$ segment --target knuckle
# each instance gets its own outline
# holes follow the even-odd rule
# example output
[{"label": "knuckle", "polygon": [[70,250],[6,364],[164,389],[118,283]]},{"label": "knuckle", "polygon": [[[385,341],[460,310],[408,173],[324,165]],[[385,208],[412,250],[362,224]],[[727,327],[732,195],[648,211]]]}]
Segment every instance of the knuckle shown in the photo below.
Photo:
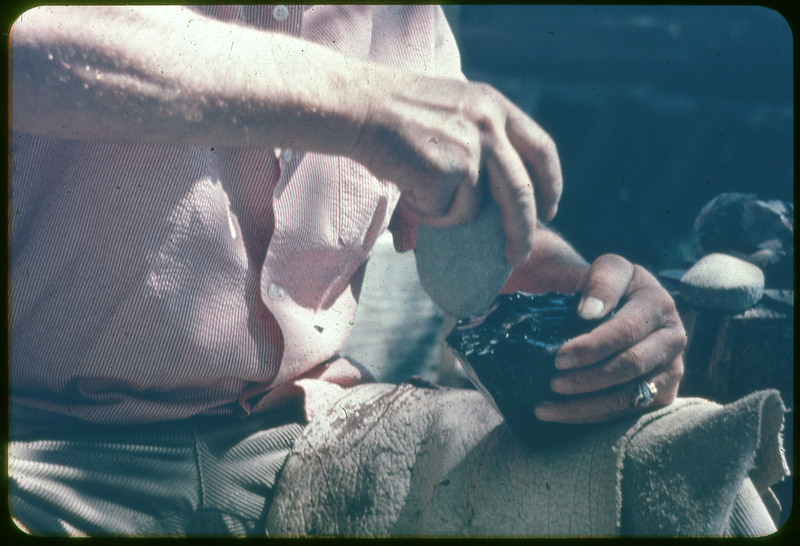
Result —
[{"label": "knuckle", "polygon": [[627,409],[630,404],[631,395],[627,391],[627,389],[615,389],[610,395],[611,399],[611,403],[614,409],[619,410]]},{"label": "knuckle", "polygon": [[617,373],[620,378],[639,377],[647,372],[647,359],[638,346],[630,348],[621,355]]},{"label": "knuckle", "polygon": [[497,111],[503,107],[506,100],[505,96],[494,86],[485,82],[480,82],[478,85],[478,90],[480,91],[480,95],[483,99],[484,104],[490,104],[493,106],[493,110]]},{"label": "knuckle", "polygon": [[474,120],[476,125],[485,138],[491,141],[495,141],[502,138],[505,134],[506,118],[505,113],[498,103],[498,93],[491,89],[477,98],[470,108],[470,114]]},{"label": "knuckle", "polygon": [[683,327],[682,323],[679,322],[670,326],[669,325],[670,331],[674,332],[672,337],[676,354],[682,353],[686,348],[688,344],[688,335]]},{"label": "knuckle", "polygon": [[678,315],[675,303],[673,299],[666,289],[659,284],[656,290],[658,300],[660,305],[659,309],[665,320],[677,319]]},{"label": "knuckle", "polygon": [[545,159],[555,158],[558,157],[558,148],[556,142],[552,136],[547,133],[543,133],[540,138],[539,143],[539,154]]},{"label": "knuckle", "polygon": [[671,360],[681,354],[685,347],[686,337],[680,328],[668,328],[664,327],[657,331],[654,335],[658,335],[658,345],[663,355],[663,362]]},{"label": "knuckle", "polygon": [[669,341],[676,354],[682,352],[686,347],[688,343],[688,335],[678,313],[674,302],[671,297],[668,297],[661,312],[661,319],[662,327],[670,333]]},{"label": "knuckle", "polygon": [[617,254],[607,253],[599,256],[594,262],[598,268],[608,269],[613,271],[624,270],[630,271],[631,264],[628,260]]},{"label": "knuckle", "polygon": [[596,258],[595,263],[600,263],[617,260],[618,256],[617,255],[610,253],[604,253],[606,254],[602,254]]},{"label": "knuckle", "polygon": [[485,108],[480,111],[476,117],[476,123],[482,133],[491,141],[496,141],[500,139],[502,134],[502,124],[495,112],[487,108]]},{"label": "knuckle", "polygon": [[469,91],[463,95],[460,104],[467,112],[478,112],[492,110],[496,110],[500,93],[490,84],[483,82],[471,82],[469,86]]},{"label": "knuckle", "polygon": [[633,266],[636,274],[639,275],[647,277],[651,277],[651,275],[645,268],[638,264],[634,264]]},{"label": "knuckle", "polygon": [[624,346],[632,348],[634,344],[638,341],[638,329],[635,321],[626,317],[618,317],[617,326],[617,339],[618,343]]},{"label": "knuckle", "polygon": [[515,180],[509,180],[508,189],[509,196],[515,203],[519,203],[529,207],[533,203],[533,193],[530,184]]},{"label": "knuckle", "polygon": [[685,371],[685,367],[684,362],[682,356],[673,360],[670,364],[667,371],[667,375],[677,383],[683,378]]}]

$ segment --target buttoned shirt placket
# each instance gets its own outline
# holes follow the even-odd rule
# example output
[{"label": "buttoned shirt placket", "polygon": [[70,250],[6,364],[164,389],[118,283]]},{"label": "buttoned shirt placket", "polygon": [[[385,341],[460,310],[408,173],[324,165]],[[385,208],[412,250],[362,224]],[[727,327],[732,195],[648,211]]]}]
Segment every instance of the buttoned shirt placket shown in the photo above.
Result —
[{"label": "buttoned shirt placket", "polygon": [[[300,36],[302,25],[303,13],[307,6],[291,5],[275,5],[262,13],[268,12],[270,19],[267,23],[269,30],[281,32],[296,37]],[[273,151],[278,164],[279,174],[278,186],[285,184],[291,172],[290,166],[295,158],[295,151],[290,148],[275,147]],[[280,298],[285,294],[284,290],[274,282],[270,282],[267,291],[267,296],[272,300]],[[275,192],[275,186],[271,190]]]}]

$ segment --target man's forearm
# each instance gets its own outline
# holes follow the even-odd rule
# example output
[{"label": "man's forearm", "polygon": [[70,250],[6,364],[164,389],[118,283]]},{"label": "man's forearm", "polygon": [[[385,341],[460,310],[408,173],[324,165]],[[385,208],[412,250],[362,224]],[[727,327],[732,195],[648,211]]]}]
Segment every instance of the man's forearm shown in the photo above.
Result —
[{"label": "man's forearm", "polygon": [[554,142],[545,131],[507,98],[488,85],[419,74],[406,69],[349,57],[319,44],[223,22],[174,6],[40,7],[25,13],[12,29],[12,122],[14,130],[51,137],[102,141],[153,142],[182,145],[278,147],[350,157],[365,166],[375,177],[394,183],[424,222],[445,226],[473,219],[478,212],[484,178],[501,211],[507,238],[506,258],[516,265],[529,256],[536,218],[552,218],[562,191],[561,167]]},{"label": "man's forearm", "polygon": [[320,45],[213,20],[180,7],[43,7],[25,13],[12,29],[13,59],[13,129],[59,138],[137,141],[156,141],[183,144],[223,143],[234,146],[296,146],[308,150],[342,154],[354,146],[364,117],[371,65],[350,59]]},{"label": "man's forearm", "polygon": [[555,292],[572,293],[578,289],[589,267],[588,263],[560,236],[540,223],[535,234],[533,251],[531,257],[525,265],[515,268],[503,292],[521,291],[533,293]]}]

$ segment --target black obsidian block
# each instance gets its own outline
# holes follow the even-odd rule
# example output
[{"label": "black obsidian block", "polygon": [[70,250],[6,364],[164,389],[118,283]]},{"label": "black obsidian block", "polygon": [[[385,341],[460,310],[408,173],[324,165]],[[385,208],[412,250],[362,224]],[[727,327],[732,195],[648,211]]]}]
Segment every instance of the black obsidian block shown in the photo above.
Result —
[{"label": "black obsidian block", "polygon": [[517,292],[513,294],[498,296],[493,305],[484,313],[460,319],[446,338],[447,343],[458,355],[470,380],[490,399],[512,429],[526,440],[539,444],[566,438],[572,433],[579,433],[580,426],[540,421],[534,417],[533,407],[541,400],[555,401],[567,397],[554,393],[550,388],[550,380],[556,371],[554,362],[556,351],[568,340],[594,328],[602,321],[586,321],[577,316],[579,296],[556,293],[532,294]]}]

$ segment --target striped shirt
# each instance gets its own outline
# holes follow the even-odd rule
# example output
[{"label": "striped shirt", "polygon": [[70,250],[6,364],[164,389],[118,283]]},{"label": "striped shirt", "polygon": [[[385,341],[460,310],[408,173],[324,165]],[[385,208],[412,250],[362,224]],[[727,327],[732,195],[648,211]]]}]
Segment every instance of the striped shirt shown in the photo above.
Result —
[{"label": "striped shirt", "polygon": [[[306,393],[307,409],[320,405],[340,387],[367,380],[366,372],[337,356],[352,324],[364,266],[377,237],[388,227],[400,194],[395,186],[372,177],[365,168],[350,159],[288,149],[253,149],[59,140],[12,132],[12,397],[15,408],[32,408],[100,423],[131,423],[179,419],[197,415],[246,415],[276,406],[288,396]],[[204,6],[192,8],[228,22],[296,36],[331,47],[347,55],[434,76],[461,77],[457,48],[440,8],[431,6]],[[399,233],[401,246],[408,246],[408,233]]]}]

